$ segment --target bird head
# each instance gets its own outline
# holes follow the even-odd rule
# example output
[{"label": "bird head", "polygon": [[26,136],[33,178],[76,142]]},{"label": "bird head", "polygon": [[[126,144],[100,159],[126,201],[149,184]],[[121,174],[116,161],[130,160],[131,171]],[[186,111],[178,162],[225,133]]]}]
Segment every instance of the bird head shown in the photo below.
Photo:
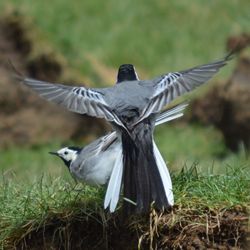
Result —
[{"label": "bird head", "polygon": [[73,147],[66,147],[62,148],[59,150],[55,152],[49,152],[50,154],[55,155],[59,157],[64,161],[65,165],[69,168],[71,163],[76,160],[77,157],[81,150],[81,148],[71,146]]},{"label": "bird head", "polygon": [[118,72],[117,79],[117,83],[119,83],[123,81],[130,81],[139,80],[139,79],[135,70],[134,66],[131,64],[124,64],[120,66]]}]

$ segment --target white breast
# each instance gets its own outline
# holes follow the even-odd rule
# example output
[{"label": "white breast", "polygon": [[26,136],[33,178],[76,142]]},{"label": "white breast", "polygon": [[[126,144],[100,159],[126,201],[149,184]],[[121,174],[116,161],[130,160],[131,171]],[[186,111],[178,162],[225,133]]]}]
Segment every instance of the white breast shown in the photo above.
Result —
[{"label": "white breast", "polygon": [[121,143],[117,143],[113,146],[112,146],[105,151],[101,152],[97,155],[92,156],[86,159],[82,162],[80,166],[74,166],[74,170],[72,167],[70,170],[72,174],[73,175],[80,181],[87,183],[87,184],[96,186],[97,185],[102,185],[106,184],[110,177],[115,161],[117,153],[117,152],[121,146]]}]

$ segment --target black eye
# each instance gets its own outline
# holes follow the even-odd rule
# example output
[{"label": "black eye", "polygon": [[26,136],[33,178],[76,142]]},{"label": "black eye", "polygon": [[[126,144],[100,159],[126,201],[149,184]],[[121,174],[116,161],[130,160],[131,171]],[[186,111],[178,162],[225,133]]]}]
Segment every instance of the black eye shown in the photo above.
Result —
[{"label": "black eye", "polygon": [[67,150],[65,153],[64,151],[64,155],[67,155],[68,154]]}]

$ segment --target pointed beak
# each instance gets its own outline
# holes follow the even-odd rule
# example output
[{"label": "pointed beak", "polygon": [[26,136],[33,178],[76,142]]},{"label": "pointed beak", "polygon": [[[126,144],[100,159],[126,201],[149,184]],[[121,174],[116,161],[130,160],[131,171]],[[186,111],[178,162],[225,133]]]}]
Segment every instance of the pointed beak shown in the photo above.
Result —
[{"label": "pointed beak", "polygon": [[54,155],[59,156],[57,152],[50,152],[48,153]]}]

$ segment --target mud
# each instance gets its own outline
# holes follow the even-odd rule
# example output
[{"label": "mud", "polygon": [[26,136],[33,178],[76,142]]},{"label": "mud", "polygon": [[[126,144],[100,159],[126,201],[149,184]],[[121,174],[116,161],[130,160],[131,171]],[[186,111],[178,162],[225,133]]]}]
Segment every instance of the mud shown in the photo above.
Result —
[{"label": "mud", "polygon": [[230,249],[234,250],[239,249],[248,249],[249,239],[249,232],[247,227],[248,217],[245,211],[240,208],[236,208],[227,210],[213,211],[208,209],[203,211],[198,211],[175,208],[171,211],[159,215],[153,211],[149,217],[135,217],[128,220],[121,219],[122,217],[117,215],[112,217],[98,214],[88,213],[71,216],[61,215],[55,215],[38,228],[34,228],[29,233],[30,225],[26,225],[27,228],[25,237],[19,238],[12,237],[8,241],[8,247],[15,247],[18,249],[30,249],[34,250],[41,249],[118,249],[122,250],[135,249],[186,249],[190,250],[197,249],[216,249],[223,250]]},{"label": "mud", "polygon": [[[193,101],[191,105],[191,121],[197,122],[197,121],[207,125],[212,124],[222,132],[226,144],[231,150],[236,151],[243,145],[249,149],[250,147],[250,73],[250,55],[249,50],[243,50],[238,58],[236,67],[232,75],[228,81],[216,85],[205,95]],[[247,39],[245,34],[244,37],[237,38],[243,40],[242,44],[243,48],[249,46],[250,42],[249,35]],[[234,46],[229,43],[238,43],[231,38],[228,42],[228,46]]]},{"label": "mud", "polygon": [[57,140],[63,142],[72,139],[82,139],[88,137],[93,137],[97,134],[101,134],[106,127],[105,123],[101,120],[82,116],[68,112],[57,106],[46,102],[28,89],[15,81],[13,77],[13,70],[9,63],[9,59],[21,73],[27,76],[50,81],[55,82],[59,81],[64,82],[74,82],[74,76],[67,77],[65,72],[70,70],[65,68],[65,64],[58,59],[62,57],[42,49],[37,49],[37,41],[33,40],[29,34],[32,33],[32,27],[28,27],[25,23],[25,18],[17,13],[4,16],[0,20],[0,115],[0,147],[8,147],[12,145],[26,145],[28,146],[36,144],[48,143]]}]

